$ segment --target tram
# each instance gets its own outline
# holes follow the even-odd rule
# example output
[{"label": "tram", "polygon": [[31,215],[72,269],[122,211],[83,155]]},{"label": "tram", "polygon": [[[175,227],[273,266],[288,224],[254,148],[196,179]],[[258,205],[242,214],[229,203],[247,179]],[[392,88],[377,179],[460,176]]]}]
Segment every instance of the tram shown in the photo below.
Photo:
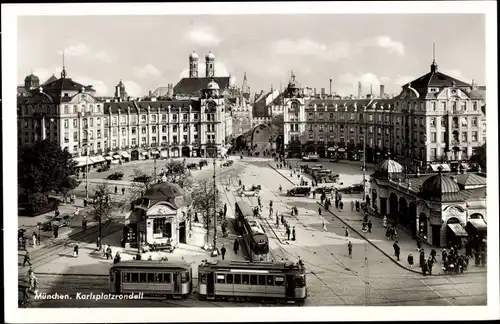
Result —
[{"label": "tram", "polygon": [[153,297],[171,297],[180,299],[190,294],[192,290],[192,270],[189,263],[176,261],[131,260],[129,261],[123,261],[113,265],[110,269],[109,282],[110,280],[110,293],[115,294],[140,293],[144,293],[144,296]]},{"label": "tram", "polygon": [[214,300],[215,299],[270,299],[292,303],[301,303],[306,299],[307,295],[306,276],[305,269],[301,263],[283,262],[261,262],[257,263],[236,261],[219,260],[211,261],[204,260],[198,267],[199,284],[198,293],[202,298]]},{"label": "tram", "polygon": [[236,227],[243,239],[243,242],[248,253],[252,261],[260,261],[266,258],[269,251],[269,247],[268,238],[262,227],[257,221],[253,219],[253,211],[249,204],[245,201],[240,201],[235,202]]}]

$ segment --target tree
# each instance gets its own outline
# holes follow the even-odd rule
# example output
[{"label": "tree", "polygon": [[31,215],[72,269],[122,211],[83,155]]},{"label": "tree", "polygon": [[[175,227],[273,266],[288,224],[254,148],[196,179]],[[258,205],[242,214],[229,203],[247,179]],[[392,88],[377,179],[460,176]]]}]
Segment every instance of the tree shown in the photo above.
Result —
[{"label": "tree", "polygon": [[106,219],[111,215],[112,208],[111,206],[110,191],[107,182],[97,184],[96,193],[96,198],[93,204],[91,205],[90,214],[98,223],[98,234],[99,250],[101,249],[102,241],[102,222],[103,218]]},{"label": "tree", "polygon": [[73,189],[77,184],[71,176],[73,174],[76,163],[72,158],[71,154],[66,150],[61,149],[58,143],[47,140],[43,140],[32,145],[20,148],[19,155],[18,179],[20,188],[21,186],[27,194],[40,193],[46,195],[52,192],[58,192]]},{"label": "tree", "polygon": [[486,147],[486,143],[480,147],[475,150],[470,159],[471,162],[476,163],[480,166],[483,171],[486,171],[487,164],[487,160],[486,153],[487,155]]},{"label": "tree", "polygon": [[217,208],[221,206],[221,196],[219,191],[216,187],[215,189],[214,186],[213,180],[202,180],[194,186],[191,196],[193,201],[192,206],[195,211],[201,213],[203,217],[203,222],[204,226],[207,231],[207,245],[209,240],[209,229],[213,215],[217,215],[219,223],[223,220],[218,216]]},{"label": "tree", "polygon": [[146,173],[138,168],[134,168],[133,171],[133,179],[141,177],[145,180],[140,182],[136,181],[131,182],[131,186],[130,190],[131,194],[131,200],[134,201],[141,197],[151,188],[154,183],[154,174],[152,174]]},{"label": "tree", "polygon": [[190,171],[186,166],[185,160],[182,161],[170,159],[167,162],[161,176],[165,176],[166,182],[170,183],[174,183],[187,190],[188,190],[192,187],[194,183]]}]

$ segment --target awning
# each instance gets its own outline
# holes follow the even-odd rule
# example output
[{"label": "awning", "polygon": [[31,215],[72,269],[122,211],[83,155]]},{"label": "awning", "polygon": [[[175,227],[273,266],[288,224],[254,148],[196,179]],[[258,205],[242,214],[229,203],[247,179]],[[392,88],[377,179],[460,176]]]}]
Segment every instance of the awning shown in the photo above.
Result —
[{"label": "awning", "polygon": [[441,165],[443,173],[444,172],[450,172],[451,170],[450,166],[447,164],[434,164],[430,166],[431,168],[434,172],[438,172],[440,170],[438,169]]},{"label": "awning", "polygon": [[328,146],[327,151],[335,151],[335,148],[333,147],[329,147]]},{"label": "awning", "polygon": [[340,148],[339,147],[338,152],[345,152],[346,151],[345,148]]},{"label": "awning", "polygon": [[98,163],[105,162],[106,160],[102,155],[98,155],[90,158],[91,159],[93,163]]},{"label": "awning", "polygon": [[168,157],[169,154],[168,151],[164,150],[162,151],[161,152],[161,156],[164,157]]},{"label": "awning", "polygon": [[156,150],[151,151],[152,154],[159,154],[160,152]]},{"label": "awning", "polygon": [[455,224],[448,224],[448,227],[456,234],[454,235],[461,236],[468,236],[467,232],[465,230],[462,226],[462,225],[458,223],[453,223]]},{"label": "awning", "polygon": [[82,157],[77,157],[72,159],[76,162],[76,166],[74,167],[81,167],[87,165],[87,163],[90,164],[92,164],[92,162],[90,158],[86,159],[88,158],[85,156],[80,156]]},{"label": "awning", "polygon": [[130,155],[127,153],[129,152],[123,151],[119,153],[121,154],[120,155],[124,158],[130,158]]},{"label": "awning", "polygon": [[118,154],[114,154],[113,157],[115,159],[119,159],[122,157]]},{"label": "awning", "polygon": [[114,159],[110,156],[106,156],[105,159],[109,161]]},{"label": "awning", "polygon": [[487,228],[487,226],[486,222],[482,219],[469,219],[468,224],[467,222],[467,226],[469,229],[471,225],[476,231],[481,232],[486,232]]},{"label": "awning", "polygon": [[148,152],[141,152],[141,155],[146,156],[148,156]]}]

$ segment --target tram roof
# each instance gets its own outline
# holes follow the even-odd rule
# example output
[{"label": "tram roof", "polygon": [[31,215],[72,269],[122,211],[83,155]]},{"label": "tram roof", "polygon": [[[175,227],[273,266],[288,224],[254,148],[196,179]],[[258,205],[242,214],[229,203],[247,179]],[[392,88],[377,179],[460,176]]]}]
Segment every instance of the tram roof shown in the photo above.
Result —
[{"label": "tram roof", "polygon": [[167,268],[165,269],[174,268],[180,268],[185,269],[191,267],[188,263],[184,261],[172,261],[150,260],[128,260],[126,261],[122,261],[112,266],[114,268]]},{"label": "tram roof", "polygon": [[293,262],[252,262],[240,261],[218,260],[212,260],[205,262],[201,263],[200,266],[210,267],[217,268],[240,269],[270,270],[296,269],[299,268],[298,264]]}]

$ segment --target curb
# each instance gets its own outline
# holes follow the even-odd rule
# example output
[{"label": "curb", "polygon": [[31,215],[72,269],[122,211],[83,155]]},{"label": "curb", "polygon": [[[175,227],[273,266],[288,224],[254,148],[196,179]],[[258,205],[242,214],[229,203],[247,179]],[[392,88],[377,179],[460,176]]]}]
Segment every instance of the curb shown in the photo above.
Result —
[{"label": "curb", "polygon": [[264,219],[264,220],[271,230],[275,236],[278,240],[280,244],[285,245],[286,245],[286,243],[282,241],[278,234],[275,231],[272,227],[270,223],[269,223],[267,219]]},{"label": "curb", "polygon": [[[396,264],[400,267],[408,271],[418,274],[422,275],[422,272],[409,268],[405,266],[396,260],[390,255],[380,248],[364,235],[362,234],[357,230],[348,224],[341,218],[329,210],[327,210],[329,213],[335,217],[365,240]],[[427,274],[427,276],[433,276],[437,277],[448,276],[452,276],[452,275],[441,273],[437,274],[430,274],[432,275]],[[479,273],[477,272],[465,272],[461,274],[459,275],[469,275]],[[317,202],[318,205],[324,208],[324,205],[319,202]]]},{"label": "curb", "polygon": [[295,186],[295,183],[287,177],[280,172],[274,167],[269,163],[267,164],[275,171],[288,181]]}]

